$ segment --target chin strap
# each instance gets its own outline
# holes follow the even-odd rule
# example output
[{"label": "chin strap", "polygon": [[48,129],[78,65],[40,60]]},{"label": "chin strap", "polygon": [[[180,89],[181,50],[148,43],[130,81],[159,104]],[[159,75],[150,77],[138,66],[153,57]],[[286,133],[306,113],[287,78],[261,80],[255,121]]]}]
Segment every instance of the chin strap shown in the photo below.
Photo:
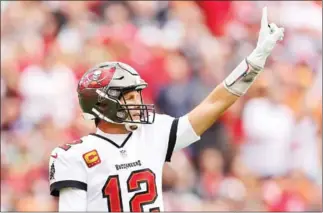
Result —
[{"label": "chin strap", "polygon": [[126,129],[129,131],[131,131],[131,132],[139,129],[140,128],[140,124],[135,124],[128,123],[124,124]]},{"label": "chin strap", "polygon": [[[124,125],[127,130],[131,132],[132,132],[140,128],[141,124],[125,123],[118,123],[114,122],[105,116],[95,109],[93,109],[93,112],[101,119],[109,123],[120,124],[120,125]],[[92,115],[93,117],[91,117],[92,119],[93,120],[94,116]]]}]

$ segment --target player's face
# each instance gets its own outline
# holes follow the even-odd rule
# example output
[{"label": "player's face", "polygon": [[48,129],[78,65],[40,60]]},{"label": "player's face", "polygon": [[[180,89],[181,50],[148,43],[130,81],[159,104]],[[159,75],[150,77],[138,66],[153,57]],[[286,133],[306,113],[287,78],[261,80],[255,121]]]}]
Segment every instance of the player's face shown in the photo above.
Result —
[{"label": "player's face", "polygon": [[[139,92],[137,91],[132,91],[130,92],[129,92],[124,95],[124,99],[122,99],[120,100],[122,104],[141,104],[141,96]],[[132,117],[132,119],[136,120],[140,120],[140,111],[138,106],[137,109],[139,110],[130,110],[130,113]],[[133,108],[135,107],[130,107]]]}]

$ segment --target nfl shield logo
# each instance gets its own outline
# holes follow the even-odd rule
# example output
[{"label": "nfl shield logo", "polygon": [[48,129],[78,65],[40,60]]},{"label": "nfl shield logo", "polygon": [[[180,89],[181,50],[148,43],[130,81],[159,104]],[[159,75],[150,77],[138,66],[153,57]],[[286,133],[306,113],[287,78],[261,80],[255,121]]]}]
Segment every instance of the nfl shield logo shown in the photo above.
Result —
[{"label": "nfl shield logo", "polygon": [[120,150],[120,154],[124,157],[128,156],[127,155],[127,154],[126,150]]}]

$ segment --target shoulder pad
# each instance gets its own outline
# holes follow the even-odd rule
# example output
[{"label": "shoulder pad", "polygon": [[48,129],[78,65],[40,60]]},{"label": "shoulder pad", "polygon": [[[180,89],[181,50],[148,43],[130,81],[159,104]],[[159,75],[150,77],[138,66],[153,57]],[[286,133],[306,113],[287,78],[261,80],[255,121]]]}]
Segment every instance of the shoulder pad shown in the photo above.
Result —
[{"label": "shoulder pad", "polygon": [[79,140],[75,140],[69,143],[66,143],[58,147],[59,148],[65,150],[63,151],[68,151],[72,146],[83,143],[83,140],[81,139],[77,139]]},{"label": "shoulder pad", "polygon": [[80,139],[67,143],[63,144],[54,148],[51,153],[51,159],[55,160],[59,155],[60,157],[64,156],[64,158],[70,158],[67,156],[73,156],[78,149],[76,148],[79,146],[83,143],[83,140],[81,139]]}]

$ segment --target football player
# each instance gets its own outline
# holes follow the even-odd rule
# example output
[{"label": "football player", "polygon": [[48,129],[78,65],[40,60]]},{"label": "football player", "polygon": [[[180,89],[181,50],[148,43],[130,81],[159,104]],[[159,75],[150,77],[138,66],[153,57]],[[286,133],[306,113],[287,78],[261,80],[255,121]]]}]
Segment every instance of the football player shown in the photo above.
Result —
[{"label": "football player", "polygon": [[86,118],[95,120],[97,131],[74,142],[54,149],[51,154],[49,166],[50,192],[52,196],[59,196],[59,211],[104,211],[108,212],[129,211],[163,211],[162,180],[162,171],[164,163],[171,160],[173,151],[179,150],[199,140],[201,135],[216,121],[218,117],[241,96],[245,94],[248,89],[263,70],[267,58],[278,41],[283,39],[285,30],[267,22],[267,9],[264,7],[258,42],[253,52],[241,62],[225,80],[211,92],[203,102],[185,116],[178,118],[174,118],[166,115],[156,114],[153,105],[143,104],[141,92],[147,85],[134,69],[125,64],[117,62],[110,62],[99,64],[84,74],[78,85],[78,92],[79,102]]}]

